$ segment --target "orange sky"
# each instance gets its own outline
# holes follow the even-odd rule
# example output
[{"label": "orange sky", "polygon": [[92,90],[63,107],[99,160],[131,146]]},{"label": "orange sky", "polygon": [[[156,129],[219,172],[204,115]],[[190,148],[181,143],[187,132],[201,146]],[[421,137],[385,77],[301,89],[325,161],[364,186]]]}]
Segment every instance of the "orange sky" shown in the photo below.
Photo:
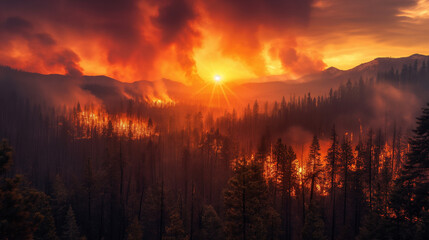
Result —
[{"label": "orange sky", "polygon": [[244,81],[270,75],[284,74],[286,78],[293,78],[321,70],[329,66],[346,69],[378,57],[393,57],[406,56],[416,53],[429,54],[429,0],[363,0],[359,1],[347,0],[264,0],[142,0],[107,1],[95,0],[34,1],[30,0],[0,1],[0,64],[35,72],[72,74],[107,75],[123,81],[152,80],[168,78],[190,84],[210,80],[217,74],[227,81]]}]

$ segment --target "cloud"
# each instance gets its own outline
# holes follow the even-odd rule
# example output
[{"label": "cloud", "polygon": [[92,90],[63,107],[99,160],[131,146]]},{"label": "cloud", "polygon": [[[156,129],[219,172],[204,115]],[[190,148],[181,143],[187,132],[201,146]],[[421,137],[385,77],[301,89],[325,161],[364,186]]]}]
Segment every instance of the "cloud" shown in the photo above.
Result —
[{"label": "cloud", "polygon": [[[244,62],[250,69],[260,75],[266,74],[262,52],[265,40],[281,37],[290,29],[306,25],[309,20],[312,0],[296,1],[291,0],[243,1],[162,0],[158,1],[151,0],[141,1],[134,0],[116,1],[87,0],[41,1],[19,0],[17,1],[1,1],[0,6],[0,15],[6,18],[5,27],[0,34],[8,33],[7,39],[13,46],[14,51],[24,51],[29,49],[37,54],[22,56],[26,60],[13,56],[16,67],[27,69],[29,65],[24,62],[39,62],[34,66],[42,66],[39,72],[54,72],[59,70],[58,65],[63,66],[63,72],[74,72],[79,69],[88,72],[99,71],[91,69],[104,69],[107,74],[130,81],[145,78],[160,78],[169,72],[181,71],[190,82],[200,80],[196,66],[194,54],[210,36],[202,36],[202,30],[207,30],[222,37],[219,49],[225,57]],[[33,49],[38,44],[58,48],[49,59],[49,64],[39,58],[48,56]],[[11,52],[3,48],[1,55],[10,56],[1,60],[1,64],[9,64]],[[280,33],[272,37],[260,36],[262,30],[277,31]],[[20,46],[19,35],[23,33],[30,34],[31,38],[27,35],[25,46]],[[66,56],[71,57],[69,61],[63,60]],[[55,59],[59,60],[57,64],[52,63]],[[78,60],[90,64],[83,65]]]},{"label": "cloud", "polygon": [[175,59],[179,64],[181,68],[185,73],[187,77],[193,80],[198,80],[195,61],[193,57],[193,49],[200,46],[201,35],[197,29],[191,24],[198,19],[198,13],[191,3],[184,0],[176,0],[174,1],[168,1],[158,7],[158,15],[151,18],[151,21],[160,32],[161,37],[162,47],[169,47],[173,46],[173,52],[175,55]]},{"label": "cloud", "polygon": [[308,44],[319,50],[323,54],[324,58],[328,65],[332,65],[345,69],[350,68],[366,61],[369,61],[377,57],[395,57],[408,56],[415,53],[428,54],[429,43],[427,41],[429,29],[429,21],[422,19],[418,21],[411,21],[412,14],[403,14],[408,9],[415,9],[418,4],[421,0],[381,0],[377,1],[367,0],[358,1],[346,0],[317,0],[313,5],[312,17],[305,32],[302,32],[302,36],[308,40]]},{"label": "cloud", "polygon": [[13,63],[17,65],[16,67],[37,71],[41,71],[43,69],[62,69],[65,74],[73,76],[78,76],[82,75],[82,69],[78,63],[80,60],[79,56],[71,50],[57,45],[56,42],[50,34],[42,32],[38,32],[28,20],[17,16],[15,16],[6,18],[3,22],[0,22],[0,36],[5,40],[0,48],[0,52],[6,52],[6,54],[0,54],[0,62],[3,64],[10,64],[10,56],[6,56],[10,50],[16,51]]},{"label": "cloud", "polygon": [[[202,81],[197,65],[209,65],[214,55],[221,55],[225,62],[233,62],[257,76],[273,74],[268,66],[275,62],[283,73],[300,75],[324,69],[326,59],[350,53],[338,53],[337,49],[356,50],[360,37],[366,37],[365,48],[374,50],[372,54],[379,53],[381,44],[386,43],[404,48],[408,46],[411,38],[415,48],[427,45],[428,19],[413,19],[416,11],[425,5],[415,0],[382,0],[378,1],[326,0],[192,0],[64,0],[60,1],[52,0],[39,1],[28,0],[0,1],[0,35],[2,42],[0,49],[0,64],[44,73],[93,74],[105,74],[126,81],[146,79],[176,78],[189,83]],[[213,53],[200,54],[202,64],[195,63],[195,54],[209,50]]]},{"label": "cloud", "polygon": [[266,60],[263,55],[263,50],[266,43],[271,41],[286,38],[294,38],[296,29],[305,28],[310,19],[311,8],[312,0],[295,1],[291,0],[282,1],[280,0],[274,0],[260,1],[256,0],[242,1],[222,1],[210,0],[204,6],[208,15],[212,20],[213,27],[221,37],[220,49],[225,56],[235,58],[247,64],[257,76],[262,76],[267,74]]},{"label": "cloud", "polygon": [[3,22],[2,27],[6,31],[10,33],[21,34],[25,33],[32,30],[33,29],[33,25],[29,22],[26,20],[19,17],[9,17]]}]

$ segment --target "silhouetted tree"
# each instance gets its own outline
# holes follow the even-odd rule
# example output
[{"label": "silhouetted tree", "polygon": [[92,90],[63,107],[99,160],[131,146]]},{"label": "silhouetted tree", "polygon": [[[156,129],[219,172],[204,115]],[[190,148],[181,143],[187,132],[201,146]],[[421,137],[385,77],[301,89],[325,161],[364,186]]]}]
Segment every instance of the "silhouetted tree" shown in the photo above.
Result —
[{"label": "silhouetted tree", "polygon": [[349,180],[349,171],[350,165],[354,158],[353,153],[352,147],[350,141],[350,140],[345,137],[344,136],[343,142],[340,149],[342,165],[341,167],[342,169],[344,178],[343,179],[343,185],[344,197],[343,195],[344,200],[343,205],[343,225],[347,224],[346,223],[347,203],[347,199]]},{"label": "silhouetted tree", "polygon": [[339,164],[340,150],[340,146],[338,142],[338,136],[335,129],[335,125],[332,130],[331,139],[332,142],[330,147],[328,151],[327,157],[330,180],[330,192],[332,205],[331,226],[331,239],[333,240],[335,237],[335,231],[336,221],[335,223],[336,215],[336,202],[335,195],[336,181],[337,169]]},{"label": "silhouetted tree", "polygon": [[164,240],[185,240],[189,238],[184,229],[183,221],[180,215],[180,210],[176,205],[171,211],[169,220],[170,222],[168,226],[166,226],[165,233],[165,235],[161,238]]},{"label": "silhouetted tree", "polygon": [[12,150],[7,141],[3,140],[0,146],[0,239],[44,239],[53,240],[57,239],[54,222],[51,211],[47,195],[34,189],[29,187],[27,183],[23,181],[21,176],[16,176],[9,178],[3,176],[12,164]]},{"label": "silhouetted tree", "polygon": [[65,225],[63,226],[63,230],[62,239],[65,240],[79,240],[80,238],[80,232],[78,227],[76,221],[75,217],[74,212],[71,206],[69,206],[65,220]]},{"label": "silhouetted tree", "polygon": [[263,174],[263,167],[261,163],[254,161],[247,161],[244,157],[238,161],[234,167],[234,174],[228,182],[228,185],[224,192],[225,216],[226,239],[266,239],[267,235],[273,215],[273,211],[268,203],[267,188]]},{"label": "silhouetted tree", "polygon": [[321,158],[319,141],[316,135],[314,135],[311,146],[310,147],[309,156],[308,158],[306,170],[307,174],[307,178],[310,179],[310,203],[312,202],[314,193],[314,188],[316,183],[322,180],[321,179],[322,170],[323,172],[320,156]]},{"label": "silhouetted tree", "polygon": [[314,202],[310,203],[310,204],[306,213],[305,222],[302,232],[302,239],[305,240],[326,240],[328,239],[324,233],[325,229],[324,222],[319,209]]},{"label": "silhouetted tree", "polygon": [[[403,239],[410,239],[418,235],[425,236],[429,236],[429,227],[427,207],[429,204],[429,183],[428,179],[429,165],[429,103],[423,110],[421,115],[417,120],[417,126],[414,132],[414,136],[409,141],[410,151],[402,169],[399,177],[395,182],[394,190],[391,196],[391,207],[395,213],[394,220],[405,228],[402,232]],[[421,226],[418,232],[416,226]]]},{"label": "silhouetted tree", "polygon": [[225,237],[223,226],[222,222],[215,210],[211,205],[207,206],[204,206],[203,209],[201,220],[201,238],[207,240],[213,240],[224,239]]},{"label": "silhouetted tree", "polygon": [[281,139],[279,139],[276,146],[276,155],[278,155],[277,159],[279,167],[278,172],[279,178],[281,182],[282,198],[282,202],[284,218],[284,222],[285,226],[284,229],[286,232],[286,239],[291,239],[292,235],[292,191],[298,192],[297,160],[296,155],[293,150],[292,147],[282,144]]},{"label": "silhouetted tree", "polygon": [[137,217],[135,217],[131,222],[128,227],[126,231],[127,235],[126,239],[129,240],[141,240],[143,237],[142,227]]}]

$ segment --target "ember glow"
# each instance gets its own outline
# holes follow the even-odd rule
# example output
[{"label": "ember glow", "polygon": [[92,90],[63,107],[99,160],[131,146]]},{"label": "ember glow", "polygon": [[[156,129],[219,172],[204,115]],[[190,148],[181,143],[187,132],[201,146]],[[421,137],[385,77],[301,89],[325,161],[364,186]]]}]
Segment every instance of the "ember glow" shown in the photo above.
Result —
[{"label": "ember glow", "polygon": [[183,239],[203,240],[250,239],[292,240],[323,239],[372,239],[379,235],[387,239],[424,239],[428,235],[429,81],[429,0],[103,0],[0,0],[0,141],[0,174],[0,239]]},{"label": "ember glow", "polygon": [[[134,118],[129,117],[124,114],[120,115],[111,115],[100,109],[96,110],[78,111],[74,115],[73,120],[77,129],[75,138],[80,139],[86,139],[94,137],[94,135],[115,135],[121,137],[127,137],[135,140],[157,135],[156,134],[154,125],[151,121],[149,124],[147,119],[138,118],[134,117]],[[156,105],[162,104],[162,102],[154,104]]]},{"label": "ember glow", "polygon": [[166,94],[163,94],[162,98],[151,96],[149,96],[147,97],[147,101],[153,105],[151,106],[158,107],[162,107],[173,106],[177,103]]}]

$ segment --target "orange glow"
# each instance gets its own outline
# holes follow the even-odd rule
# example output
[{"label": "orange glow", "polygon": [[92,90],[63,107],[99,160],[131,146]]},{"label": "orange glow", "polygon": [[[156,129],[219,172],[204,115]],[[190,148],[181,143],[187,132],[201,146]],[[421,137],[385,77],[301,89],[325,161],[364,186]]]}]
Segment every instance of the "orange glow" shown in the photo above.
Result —
[{"label": "orange glow", "polygon": [[281,182],[279,178],[278,180],[276,165],[275,160],[270,156],[268,156],[266,160],[264,162],[264,176],[267,182],[270,181],[278,184],[279,183]]},{"label": "orange glow", "polygon": [[[142,80],[154,81],[166,78],[188,84],[211,82],[214,75],[227,76],[222,82],[264,81],[266,76],[281,75],[282,81],[320,71],[329,66],[346,69],[381,56],[390,57],[408,56],[415,53],[428,54],[421,49],[429,49],[426,27],[429,17],[429,0],[419,0],[414,4],[385,6],[374,5],[374,11],[386,9],[380,16],[387,16],[374,19],[367,7],[361,9],[362,15],[354,16],[356,9],[352,6],[363,7],[358,3],[353,5],[340,1],[296,1],[291,6],[284,1],[254,3],[222,1],[133,1],[122,4],[118,2],[103,10],[114,9],[114,13],[101,11],[98,4],[89,4],[87,9],[71,1],[66,0],[50,4],[30,12],[23,5],[12,11],[6,7],[0,8],[3,43],[0,49],[0,64],[24,70],[47,74],[51,73],[70,74],[77,72],[88,75],[107,75],[122,81],[131,82]],[[40,9],[51,9],[51,15]],[[374,21],[361,21],[360,17]],[[180,14],[168,14],[171,10]]]},{"label": "orange glow", "polygon": [[148,120],[140,118],[129,117],[124,114],[120,115],[110,115],[102,110],[90,110],[78,112],[73,118],[77,128],[77,134],[76,138],[80,139],[91,138],[93,133],[99,135],[108,133],[110,130],[112,134],[120,136],[124,136],[129,137],[132,139],[139,139],[151,136],[156,134],[154,130],[154,126],[148,126]]},{"label": "orange glow", "polygon": [[427,0],[418,0],[417,4],[414,6],[410,8],[405,9],[401,9],[401,13],[398,14],[398,16],[406,17],[407,18],[411,20],[417,20],[417,21],[425,19],[429,19],[429,1]]},{"label": "orange glow", "polygon": [[151,106],[156,107],[162,107],[173,106],[177,103],[166,94],[163,94],[161,98],[159,97],[152,96],[148,96],[147,99],[148,102],[151,103]]}]

